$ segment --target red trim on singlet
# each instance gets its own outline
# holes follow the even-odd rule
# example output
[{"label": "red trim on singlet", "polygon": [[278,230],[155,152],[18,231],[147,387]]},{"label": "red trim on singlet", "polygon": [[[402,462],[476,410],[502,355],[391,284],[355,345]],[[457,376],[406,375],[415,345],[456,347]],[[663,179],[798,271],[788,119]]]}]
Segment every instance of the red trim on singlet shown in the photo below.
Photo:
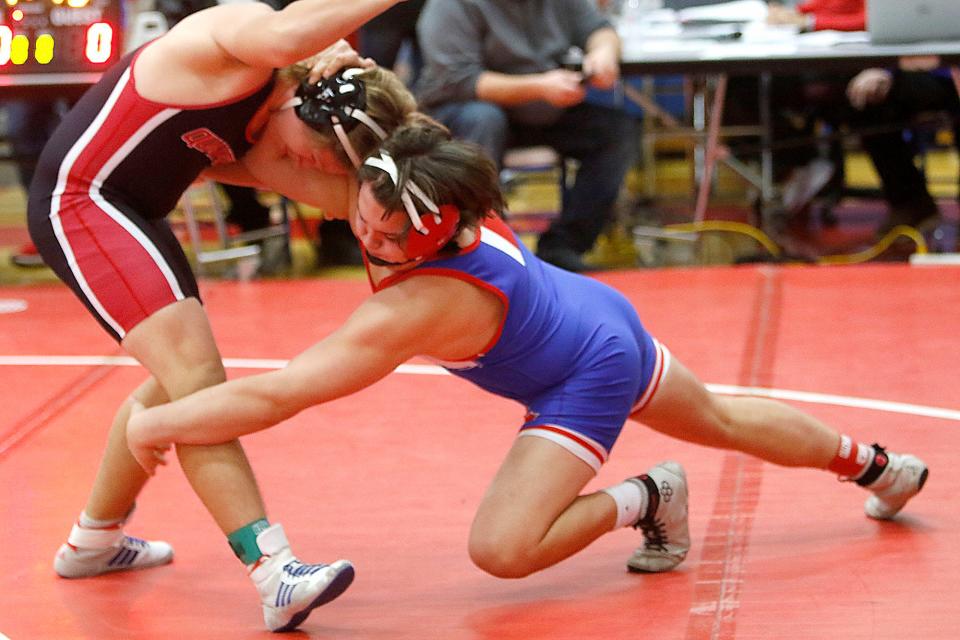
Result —
[{"label": "red trim on singlet", "polygon": [[[411,267],[410,270],[385,276],[377,284],[373,281],[366,249],[360,242],[361,252],[371,288],[375,292],[392,285],[405,278],[407,273],[418,267]],[[490,227],[493,231],[502,236],[514,245],[518,246],[512,231],[497,214],[491,212],[489,216],[483,219],[482,227]],[[474,251],[481,245],[481,233],[478,229],[474,239],[469,246],[461,248],[454,254],[434,255],[427,259],[424,264],[434,261],[465,255]],[[492,225],[493,221],[501,224]]]},{"label": "red trim on singlet", "polygon": [[[104,309],[124,330],[128,331],[156,310],[177,300],[175,293],[171,290],[165,276],[144,247],[88,197],[85,195],[61,199],[60,220],[79,268],[92,292]],[[64,199],[76,200],[80,206],[65,214]],[[97,219],[83,215],[89,211],[99,212]],[[95,247],[96,251],[84,251],[89,246]]]},{"label": "red trim on singlet", "polygon": [[[481,351],[469,357],[447,360],[451,362],[464,362],[473,360],[489,352],[496,344],[502,335],[510,305],[505,293],[491,284],[460,270],[425,266],[415,267],[403,272],[391,274],[381,279],[378,283],[374,282],[367,253],[365,247],[360,243],[362,255],[371,289],[376,293],[417,275],[429,275],[454,278],[471,284],[494,294],[500,299],[504,307],[502,318],[493,337]],[[492,216],[484,219],[483,226],[502,236],[514,245],[518,247],[513,232],[499,216]],[[429,260],[435,260],[464,255],[476,250],[481,244],[481,230],[478,229],[473,242],[459,251],[453,256],[437,256]]]},{"label": "red trim on singlet", "polygon": [[663,346],[658,342],[654,341],[655,348],[657,353],[654,370],[652,374],[651,379],[647,386],[638,397],[636,403],[631,409],[631,415],[641,411],[648,405],[655,396],[663,379],[667,360],[667,354],[664,350]]},{"label": "red trim on singlet", "polygon": [[[178,299],[164,273],[139,239],[124,228],[93,198],[94,181],[107,163],[147,121],[168,108],[142,101],[131,88],[129,77],[107,115],[79,153],[75,154],[76,146],[72,147],[63,162],[73,157],[57,210],[51,209],[51,214],[59,217],[66,239],[77,265],[91,291],[109,315],[127,331],[151,313]],[[89,127],[80,137],[88,135]]]},{"label": "red trim on singlet", "polygon": [[599,451],[591,443],[576,435],[574,432],[551,425],[547,424],[531,424],[523,427],[521,432],[533,429],[542,429],[566,437],[580,445],[596,457],[601,464],[605,463],[606,459],[605,455]]},{"label": "red trim on singlet", "polygon": [[488,283],[462,271],[444,268],[422,267],[399,275],[387,286],[391,286],[411,277],[422,275],[447,277],[463,281],[494,294],[500,299],[504,307],[502,316],[495,334],[482,350],[471,356],[463,358],[449,359],[448,362],[464,362],[474,360],[489,352],[496,344],[502,335],[510,305],[508,298],[501,290]]}]

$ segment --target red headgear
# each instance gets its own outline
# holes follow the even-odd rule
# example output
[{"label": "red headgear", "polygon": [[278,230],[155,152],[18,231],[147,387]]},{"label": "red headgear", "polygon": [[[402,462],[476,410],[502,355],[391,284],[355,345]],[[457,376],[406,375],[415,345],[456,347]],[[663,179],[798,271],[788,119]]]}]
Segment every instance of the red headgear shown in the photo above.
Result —
[{"label": "red headgear", "polygon": [[[447,204],[438,207],[415,183],[409,181],[401,187],[398,183],[398,171],[394,160],[387,151],[381,149],[379,157],[369,157],[363,164],[380,169],[389,175],[395,185],[401,189],[401,200],[413,227],[408,233],[404,247],[405,256],[408,260],[417,261],[423,260],[434,255],[453,238],[457,231],[460,219],[460,211],[455,205]],[[429,210],[424,216],[420,216],[411,196],[415,196]]]}]

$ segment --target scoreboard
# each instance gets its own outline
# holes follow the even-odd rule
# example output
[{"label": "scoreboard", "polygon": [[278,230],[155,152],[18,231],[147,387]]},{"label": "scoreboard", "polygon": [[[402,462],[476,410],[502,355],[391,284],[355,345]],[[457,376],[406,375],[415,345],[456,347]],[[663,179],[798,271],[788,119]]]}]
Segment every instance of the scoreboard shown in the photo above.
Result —
[{"label": "scoreboard", "polygon": [[121,12],[121,0],[0,0],[0,86],[87,83],[94,82],[105,69],[118,60],[122,53]]}]

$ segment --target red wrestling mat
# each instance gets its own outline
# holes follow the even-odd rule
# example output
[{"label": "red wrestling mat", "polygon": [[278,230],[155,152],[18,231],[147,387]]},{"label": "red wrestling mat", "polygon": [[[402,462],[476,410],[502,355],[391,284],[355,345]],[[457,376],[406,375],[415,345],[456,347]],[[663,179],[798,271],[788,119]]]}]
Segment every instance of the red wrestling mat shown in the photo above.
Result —
[{"label": "red wrestling mat", "polygon": [[[953,639],[960,620],[958,466],[950,458],[960,443],[960,397],[955,370],[960,351],[960,269],[896,265],[837,268],[748,267],[611,273],[601,276],[635,302],[647,327],[707,382],[732,393],[748,387],[786,396],[844,432],[923,456],[931,468],[931,481],[895,522],[877,523],[862,515],[864,492],[825,473],[780,468],[740,456],[676,442],[635,425],[628,426],[594,487],[606,486],[666,458],[678,459],[689,471],[692,550],[685,563],[669,575],[628,575],[623,564],[641,536],[629,529],[611,533],[571,560],[519,582],[486,577],[469,563],[465,546],[472,513],[522,418],[522,408],[447,376],[398,373],[356,396],[305,412],[282,427],[245,439],[273,520],[283,522],[297,554],[311,562],[346,557],[357,565],[358,579],[342,598],[312,614],[296,637],[409,640],[645,638],[680,639]],[[26,311],[0,315],[0,400],[5,408],[0,423],[0,545],[0,632],[13,640],[223,638],[265,637],[255,590],[175,465],[162,470],[143,493],[130,533],[170,540],[178,554],[173,565],[137,573],[70,582],[54,576],[51,559],[85,500],[114,408],[144,376],[121,355],[64,287],[0,289],[0,300],[25,300]],[[225,358],[286,359],[333,329],[368,292],[363,281],[326,279],[294,282],[206,283],[205,298]],[[275,361],[229,362],[250,366],[276,366]],[[245,375],[255,369],[233,367],[230,375]]]}]

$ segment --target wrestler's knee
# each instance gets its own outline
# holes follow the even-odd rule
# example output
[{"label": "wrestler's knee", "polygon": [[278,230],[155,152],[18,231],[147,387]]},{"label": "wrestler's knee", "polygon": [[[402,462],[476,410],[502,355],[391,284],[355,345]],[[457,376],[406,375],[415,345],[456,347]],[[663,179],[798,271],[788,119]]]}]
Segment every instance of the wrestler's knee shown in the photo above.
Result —
[{"label": "wrestler's knee", "polygon": [[468,546],[469,557],[478,568],[489,574],[499,578],[512,579],[525,577],[537,570],[531,562],[534,556],[535,550],[518,537],[507,532],[484,531],[479,529],[475,526],[471,531]]}]

